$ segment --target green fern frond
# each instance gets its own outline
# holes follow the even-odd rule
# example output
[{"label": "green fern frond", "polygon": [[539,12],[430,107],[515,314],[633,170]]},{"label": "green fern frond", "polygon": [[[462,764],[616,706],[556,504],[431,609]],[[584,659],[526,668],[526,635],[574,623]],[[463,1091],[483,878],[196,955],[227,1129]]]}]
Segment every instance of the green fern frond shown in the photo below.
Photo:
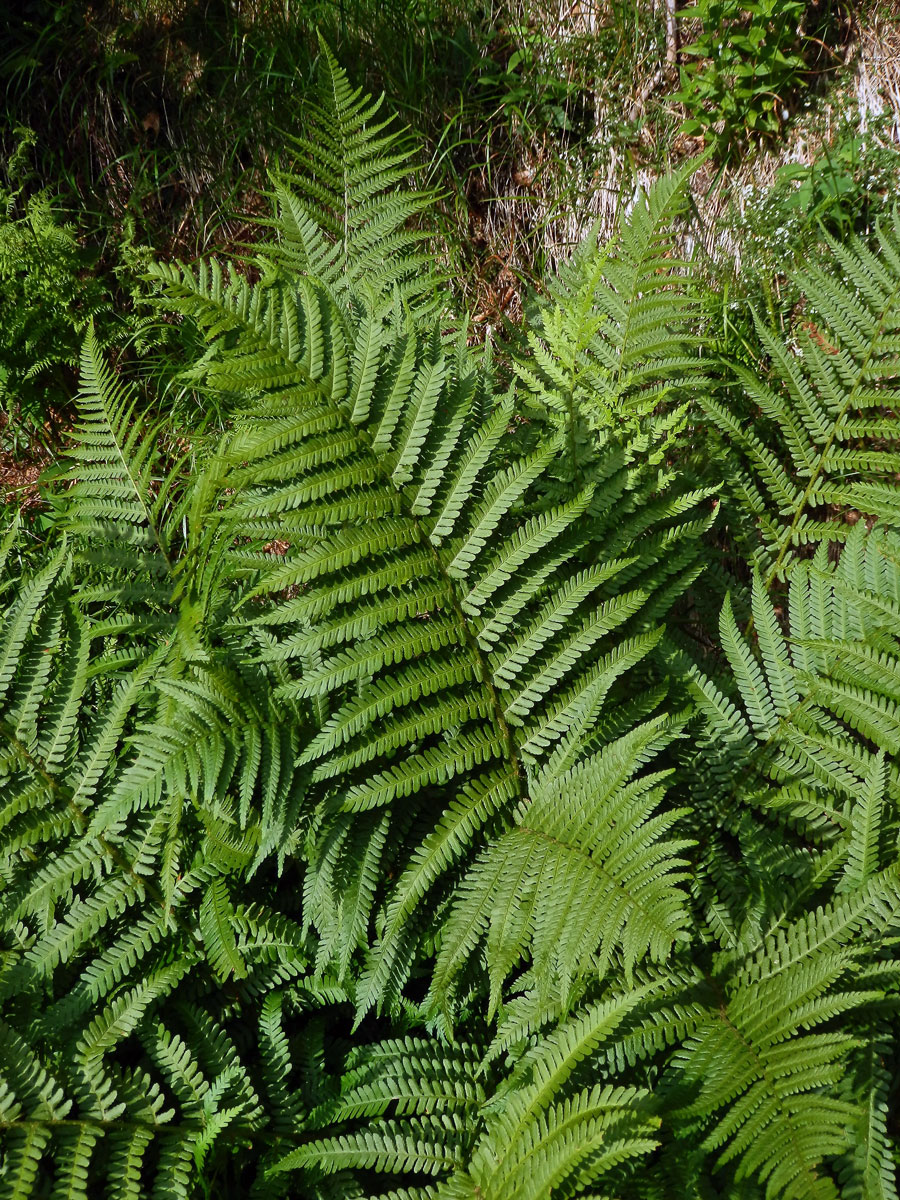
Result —
[{"label": "green fern frond", "polygon": [[850,1200],[866,1197],[875,1200],[895,1200],[897,1194],[896,1163],[888,1129],[888,1117],[893,1080],[887,1064],[892,1053],[890,1036],[881,1022],[857,1050],[851,1052],[851,1068],[849,1079],[852,1090],[862,1094],[863,1102],[854,1143],[848,1155],[837,1168],[843,1196]]},{"label": "green fern frond", "polygon": [[658,1119],[651,1114],[645,1092],[602,1084],[581,1088],[575,1080],[579,1067],[601,1048],[644,994],[640,990],[582,1009],[533,1046],[490,1092],[477,1081],[478,1054],[473,1047],[416,1039],[384,1043],[352,1054],[339,1099],[326,1107],[317,1119],[331,1122],[365,1118],[366,1128],[309,1141],[277,1163],[276,1171],[347,1170],[443,1175],[434,1192],[436,1197],[488,1197],[499,1200],[527,1197],[537,1200],[562,1185],[573,1195],[588,1196],[590,1187],[622,1163],[649,1154],[657,1146]]},{"label": "green fern frond", "polygon": [[[831,808],[838,799],[836,819],[849,879],[858,887],[870,873],[885,865],[883,796],[887,787],[895,794],[900,783],[896,767],[869,748],[872,743],[892,753],[898,748],[897,706],[900,701],[900,617],[893,604],[899,569],[895,534],[889,531],[866,533],[861,527],[853,532],[836,567],[819,553],[810,565],[798,564],[792,576],[785,637],[759,576],[753,581],[753,610],[759,658],[738,629],[727,602],[722,614],[722,642],[741,698],[757,740],[759,766],[768,778],[802,788]],[[719,708],[719,726],[745,745],[749,726],[736,707]],[[711,714],[707,696],[696,686],[703,708]],[[872,583],[877,591],[860,586],[862,579]],[[810,837],[815,837],[811,823],[804,823]]]},{"label": "green fern frond", "polygon": [[[760,536],[766,586],[790,572],[796,548],[812,543],[845,540],[852,526],[839,518],[873,514],[895,523],[898,516],[895,481],[898,458],[895,414],[899,402],[895,344],[900,323],[900,257],[897,250],[900,227],[896,216],[879,228],[877,252],[872,253],[857,239],[844,246],[831,241],[832,268],[810,267],[797,276],[796,282],[811,304],[814,313],[783,342],[757,320],[758,337],[770,361],[772,380],[762,378],[742,365],[734,368],[749,409],[743,413],[729,401],[703,397],[707,412],[737,452],[733,466],[736,502]],[[759,420],[746,420],[752,410],[761,414]]]},{"label": "green fern frond", "polygon": [[[266,610],[260,620],[279,637],[265,653],[290,668],[294,680],[279,689],[284,696],[315,698],[330,713],[301,756],[322,782],[341,775],[349,809],[357,808],[362,790],[377,785],[380,807],[400,802],[413,819],[418,798],[437,784],[448,790],[472,769],[468,748],[477,743],[479,768],[490,790],[508,773],[519,797],[526,791],[523,757],[540,759],[582,719],[587,702],[597,708],[619,674],[644,658],[654,643],[643,612],[682,564],[661,552],[668,537],[695,544],[712,515],[696,517],[706,493],[673,493],[633,521],[633,539],[647,538],[636,556],[611,511],[617,497],[628,503],[651,483],[638,472],[617,469],[621,451],[612,444],[597,483],[562,503],[542,504],[530,519],[519,515],[524,500],[562,460],[566,444],[552,433],[523,454],[507,446],[508,400],[481,422],[473,412],[486,383],[471,360],[450,357],[435,334],[385,329],[372,341],[377,319],[370,311],[348,322],[323,287],[311,285],[293,296],[270,283],[260,292],[236,281],[229,288],[183,272],[169,279],[178,306],[214,333],[225,311],[235,344],[207,376],[247,391],[251,400],[227,449],[232,468],[221,479],[231,493],[227,520],[237,536],[291,540],[290,549],[253,591],[258,599],[286,589],[301,593]],[[354,842],[347,825],[327,822],[317,834],[330,851],[308,853],[332,878],[339,863],[354,859],[372,880],[378,870],[364,833]],[[395,954],[410,902],[404,898],[387,919],[391,942],[381,944],[365,995],[380,999],[380,988],[397,979]],[[347,911],[347,880],[308,893],[324,944],[340,945],[339,924],[326,929],[327,912]],[[375,889],[360,876],[350,889],[367,900],[342,935],[364,945]],[[611,552],[585,570],[582,547],[612,525]],[[523,605],[540,603],[542,613],[524,645],[511,619]],[[468,854],[479,829],[469,816],[453,854]],[[400,895],[418,895],[426,877],[413,865],[419,883],[400,878]],[[413,747],[401,771],[382,759],[401,747]],[[363,384],[347,373],[364,371],[366,403],[360,406]]]},{"label": "green fern frond", "polygon": [[73,431],[75,440],[69,476],[72,482],[67,500],[66,521],[69,531],[92,542],[100,562],[129,569],[133,575],[147,574],[152,579],[172,569],[173,561],[170,531],[173,491],[180,472],[178,462],[159,478],[162,468],[158,447],[158,428],[148,427],[136,416],[137,396],[106,364],[96,336],[91,330],[85,341],[81,357],[81,390],[78,397],[79,420]]},{"label": "green fern frond", "polygon": [[676,728],[659,718],[606,745],[601,752],[563,773],[539,775],[531,781],[528,800],[520,805],[514,828],[487,846],[464,879],[442,928],[432,987],[436,1000],[445,1002],[456,974],[484,937],[491,989],[490,1012],[497,1008],[504,979],[528,949],[538,986],[546,991],[552,979],[566,996],[574,979],[586,973],[604,976],[616,949],[620,950],[627,980],[644,956],[662,962],[686,931],[685,899],[679,887],[687,861],[677,855],[691,843],[664,839],[683,812],[675,808],[664,815],[654,812],[662,797],[664,772],[635,777],[640,767],[678,733]]},{"label": "green fern frond", "polygon": [[[880,998],[883,993],[856,987],[849,971],[853,959],[843,948],[881,902],[876,890],[870,890],[867,904],[851,902],[828,913],[813,914],[770,935],[759,949],[742,961],[729,953],[721,956],[711,981],[720,1005],[699,1022],[696,1031],[673,1056],[673,1069],[696,1096],[684,1111],[684,1117],[701,1116],[708,1131],[703,1146],[706,1151],[720,1150],[718,1167],[737,1161],[737,1179],[756,1174],[766,1184],[767,1194],[800,1197],[838,1196],[836,1184],[822,1166],[850,1150],[853,1123],[859,1115],[853,1104],[828,1093],[844,1074],[843,1066],[855,1040],[846,1033],[808,1031]],[[890,886],[890,910],[895,912],[898,898],[895,880]]]},{"label": "green fern frond", "polygon": [[396,300],[422,313],[437,306],[437,277],[432,258],[422,247],[429,234],[422,229],[422,214],[432,207],[433,193],[410,190],[405,186],[414,169],[414,157],[392,119],[381,117],[384,97],[374,100],[353,87],[326,43],[320,39],[318,100],[306,106],[307,127],[302,137],[288,138],[293,165],[272,175],[278,216],[271,224],[278,230],[278,241],[264,248],[265,255],[290,274],[309,275],[333,287],[357,290],[364,283],[383,312]]},{"label": "green fern frond", "polygon": [[[534,400],[568,419],[573,448],[580,442],[581,456],[591,459],[590,441],[579,436],[576,423],[579,417],[591,430],[631,423],[636,429],[665,399],[676,408],[689,387],[694,392],[703,379],[696,354],[699,295],[688,265],[673,255],[671,229],[683,212],[688,181],[698,164],[692,163],[681,171],[662,178],[637,200],[610,242],[602,247],[593,232],[550,284],[548,300],[534,302],[527,342],[529,354],[516,362],[517,375]],[[667,444],[684,418],[683,412],[670,421],[652,452],[661,460]],[[578,472],[578,450],[574,450],[571,467]]]}]

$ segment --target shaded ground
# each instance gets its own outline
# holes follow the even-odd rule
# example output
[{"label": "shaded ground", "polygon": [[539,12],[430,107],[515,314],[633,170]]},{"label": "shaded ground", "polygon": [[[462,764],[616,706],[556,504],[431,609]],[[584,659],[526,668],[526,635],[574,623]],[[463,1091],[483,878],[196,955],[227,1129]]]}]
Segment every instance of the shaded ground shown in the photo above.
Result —
[{"label": "shaded ground", "polygon": [[58,423],[48,422],[44,428],[44,437],[40,439],[34,438],[25,451],[3,449],[5,432],[8,422],[7,416],[0,412],[0,505],[16,506],[21,512],[41,505],[39,481],[43,471],[56,459],[59,446],[60,434]]}]

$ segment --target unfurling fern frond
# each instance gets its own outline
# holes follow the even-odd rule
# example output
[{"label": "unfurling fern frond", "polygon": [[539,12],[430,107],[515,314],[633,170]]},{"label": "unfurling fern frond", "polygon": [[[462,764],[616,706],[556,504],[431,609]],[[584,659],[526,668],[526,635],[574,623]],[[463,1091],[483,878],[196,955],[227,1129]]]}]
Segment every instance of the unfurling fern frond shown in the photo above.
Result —
[{"label": "unfurling fern frond", "polygon": [[857,239],[845,246],[830,242],[834,260],[829,269],[809,267],[795,280],[813,308],[810,317],[799,324],[784,343],[758,321],[758,335],[771,364],[771,378],[761,378],[744,366],[735,367],[747,404],[709,397],[702,402],[737,454],[727,474],[738,510],[759,533],[766,584],[790,572],[794,550],[809,543],[844,540],[860,514],[873,514],[895,523],[900,516],[895,478],[900,462],[896,416],[900,403],[900,377],[897,360],[897,337],[900,332],[900,221],[896,215],[879,230],[876,254]]}]

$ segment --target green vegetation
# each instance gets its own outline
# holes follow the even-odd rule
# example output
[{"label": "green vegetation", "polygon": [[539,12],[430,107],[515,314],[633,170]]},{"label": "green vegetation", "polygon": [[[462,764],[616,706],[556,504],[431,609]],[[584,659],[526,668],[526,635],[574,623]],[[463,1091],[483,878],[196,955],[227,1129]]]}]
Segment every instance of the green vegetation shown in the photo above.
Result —
[{"label": "green vegetation", "polygon": [[703,0],[679,12],[680,20],[699,19],[703,31],[682,50],[688,59],[682,69],[682,87],[677,97],[689,112],[683,130],[700,134],[727,155],[736,153],[749,135],[772,137],[781,134],[805,87],[814,76],[816,66],[829,56],[829,47],[821,38],[828,33],[828,7],[824,6],[812,28],[806,28],[810,6],[803,0],[762,0],[745,4],[738,0]]},{"label": "green vegetation", "polygon": [[[689,54],[676,87],[665,9],[613,3],[577,38],[519,14],[430,2],[210,8],[141,3],[126,23],[120,7],[36,2],[3,59],[10,119],[0,256],[3,469],[14,478],[0,550],[0,1193],[15,1200],[292,1200],[896,1200],[900,854],[900,225],[891,121],[845,115],[809,162],[772,162],[768,92],[802,88],[845,33],[839,10],[706,4],[679,17]],[[623,198],[606,216],[575,209],[577,181],[618,160]],[[496,263],[500,180],[525,169],[515,246]],[[708,192],[755,153],[771,178],[712,209]],[[364,70],[389,91],[380,101],[340,66],[328,42],[374,51]],[[618,124],[595,129],[602,83],[591,53],[606,44]],[[65,140],[30,135],[42,123],[68,106],[80,116]],[[702,48],[720,18],[737,29],[717,67]],[[668,159],[645,139],[696,120]],[[566,206],[586,236],[560,261]],[[752,62],[746,94],[726,86]],[[89,48],[93,76],[72,71]],[[698,236],[713,218],[719,247]]]},{"label": "green vegetation", "polygon": [[17,440],[28,442],[35,437],[46,416],[70,403],[76,387],[72,369],[77,362],[81,343],[90,323],[103,320],[111,304],[101,281],[91,274],[91,256],[79,243],[71,227],[58,223],[46,193],[35,194],[23,205],[21,215],[17,215],[17,198],[14,193],[5,195],[6,220],[0,223],[0,280],[5,310],[0,332],[0,405],[6,414],[14,445]]}]

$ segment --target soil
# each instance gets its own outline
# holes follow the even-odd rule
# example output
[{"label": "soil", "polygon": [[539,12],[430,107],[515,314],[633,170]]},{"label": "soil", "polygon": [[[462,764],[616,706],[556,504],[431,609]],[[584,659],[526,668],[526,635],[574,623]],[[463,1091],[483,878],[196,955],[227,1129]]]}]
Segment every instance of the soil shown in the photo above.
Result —
[{"label": "soil", "polygon": [[21,511],[38,507],[42,504],[39,486],[40,477],[56,456],[51,448],[58,438],[58,429],[48,423],[44,428],[42,437],[30,438],[27,450],[13,450],[6,447],[5,431],[8,424],[8,417],[0,412],[0,505],[15,505]]}]

